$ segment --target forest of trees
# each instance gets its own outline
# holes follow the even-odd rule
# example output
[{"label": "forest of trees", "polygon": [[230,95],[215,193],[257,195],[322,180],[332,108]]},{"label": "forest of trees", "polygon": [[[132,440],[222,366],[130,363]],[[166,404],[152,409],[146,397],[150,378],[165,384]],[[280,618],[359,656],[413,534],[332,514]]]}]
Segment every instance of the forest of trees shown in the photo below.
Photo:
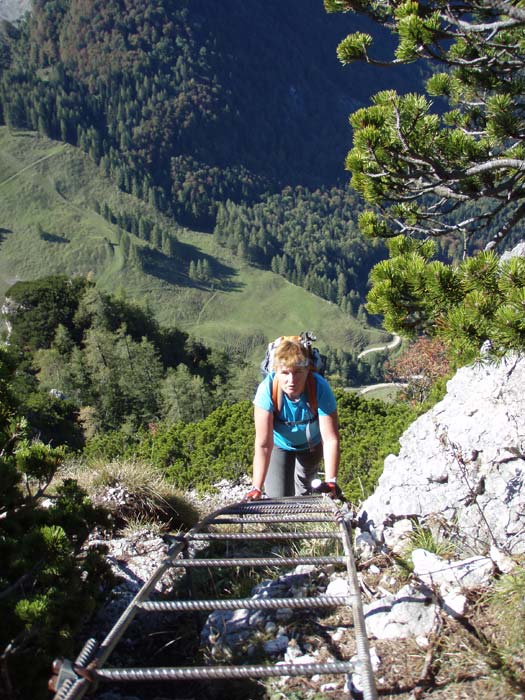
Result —
[{"label": "forest of trees", "polygon": [[[0,120],[13,128],[32,129],[83,148],[119,186],[184,223],[214,230],[218,240],[252,264],[262,265],[366,320],[365,299],[370,268],[387,255],[383,246],[358,232],[357,217],[364,234],[383,232],[375,217],[392,202],[392,220],[412,227],[419,170],[411,171],[411,154],[397,163],[398,147],[387,148],[386,125],[393,124],[387,91],[374,107],[364,107],[372,89],[395,87],[401,93],[422,86],[421,71],[410,52],[395,59],[395,73],[376,69],[371,82],[370,64],[358,70],[350,81],[336,59],[335,48],[346,25],[370,30],[371,22],[326,14],[318,2],[255,3],[187,1],[177,4],[156,0],[138,8],[134,2],[84,2],[80,0],[35,1],[29,20],[17,26],[5,25],[0,54]],[[437,260],[447,263],[477,251],[502,230],[510,241],[503,196],[491,188],[499,205],[489,206],[490,197],[469,196],[477,178],[466,177],[465,192],[456,191],[438,230]],[[179,255],[175,238],[147,219],[106,209],[100,213],[119,227],[125,264],[153,275],[175,261],[187,284],[217,283],[207,259],[188,260]],[[353,118],[354,146],[346,165],[353,171],[352,185],[374,206],[365,211],[360,199],[343,187],[343,157],[351,132],[344,129],[348,111],[360,107]],[[344,65],[362,58],[360,31],[355,38],[342,42],[337,54]],[[408,96],[401,102],[407,123],[434,123]],[[374,172],[366,176],[367,162],[391,153],[392,173],[379,180]],[[422,189],[421,211],[429,226],[439,215],[431,191]],[[487,132],[504,143],[505,104]],[[385,53],[396,48],[379,19],[382,61]],[[385,150],[369,154],[365,145],[371,132]],[[352,9],[352,2],[325,2],[328,10]],[[373,300],[368,310],[380,317],[388,306]],[[517,89],[502,68],[501,75],[511,96]],[[410,135],[411,150],[426,139],[415,132]],[[402,194],[403,183],[414,183],[415,191]],[[149,243],[147,247],[136,245],[130,233]],[[520,189],[516,187],[509,204],[511,212]],[[405,22],[419,22],[408,8]],[[356,10],[378,20],[360,3]],[[404,73],[398,68],[405,60],[412,63]],[[429,84],[434,92],[439,82],[435,76]],[[307,45],[309,53],[306,63],[301,47]],[[444,121],[455,119],[454,107]],[[376,127],[378,114],[385,129]],[[470,223],[478,220],[474,235]]]},{"label": "forest of trees", "polygon": [[262,202],[251,206],[227,202],[219,207],[214,231],[217,241],[251,263],[265,267],[319,296],[337,304],[350,315],[358,316],[363,314],[368,282],[368,270],[385,255],[385,247],[381,242],[369,241],[357,229],[356,222],[361,206],[359,200],[350,193],[337,188],[311,191],[297,187],[284,189],[281,193],[266,197]]},{"label": "forest of trees", "polygon": [[189,338],[185,331],[161,328],[151,314],[126,301],[101,293],[92,283],[83,278],[70,280],[62,275],[29,282],[18,282],[8,290],[11,330],[9,341],[11,352],[19,361],[16,384],[17,394],[25,409],[35,414],[34,424],[44,440],[56,442],[61,435],[68,434],[68,442],[77,447],[83,443],[83,437],[79,432],[81,425],[85,436],[126,426],[129,431],[166,415],[186,420],[202,418],[223,399],[215,397],[217,386],[223,391],[228,382],[228,364],[222,355]]},{"label": "forest of trees", "polygon": [[[134,2],[35,1],[30,18],[16,27],[6,25],[0,57],[0,120],[14,129],[34,129],[49,137],[70,143],[83,149],[121,189],[135,195],[184,224],[215,229],[219,240],[251,262],[266,267],[366,320],[364,304],[369,266],[385,255],[383,248],[356,233],[357,199],[335,185],[341,182],[344,150],[340,140],[349,104],[365,103],[370,87],[366,79],[356,81],[349,99],[344,73],[333,52],[339,33],[338,19],[329,17],[318,2],[266,3],[264,7],[253,1],[240,5],[230,0],[212,4],[194,0],[177,4],[156,0],[138,8]],[[187,260],[187,251],[180,251],[175,238],[149,219],[95,204],[95,209],[118,228],[124,264],[154,276],[174,267],[179,284],[218,284],[217,276],[206,258]],[[256,220],[269,217],[266,228],[276,216],[287,223],[274,234],[281,240],[268,252]],[[311,53],[306,69],[301,46],[308,44]],[[337,373],[351,381],[352,373],[338,367]],[[296,219],[295,230],[302,228],[303,236],[292,235],[292,219]],[[366,377],[366,365],[353,376]],[[322,216],[325,220],[322,231],[315,231]],[[148,243],[138,246],[133,235]],[[109,242],[107,255],[115,254]]]},{"label": "forest of trees", "polygon": [[[29,128],[81,147],[126,191],[138,195],[182,221],[202,226],[213,226],[218,201],[255,201],[261,193],[299,184],[313,187],[340,182],[342,157],[340,126],[345,123],[348,100],[343,72],[332,52],[339,36],[338,22],[326,15],[320,3],[294,0],[286,4],[247,2],[241,5],[231,0],[214,3],[196,0],[173,3],[162,0],[152,0],[139,7],[135,2],[65,0],[35,1],[29,22],[7,32],[0,60],[0,121],[18,128]],[[352,100],[364,104],[369,88],[366,80],[354,87]],[[308,44],[310,53],[307,70],[301,48]],[[302,35],[300,44],[295,38],[297,30]],[[316,99],[322,89],[324,100]]]}]

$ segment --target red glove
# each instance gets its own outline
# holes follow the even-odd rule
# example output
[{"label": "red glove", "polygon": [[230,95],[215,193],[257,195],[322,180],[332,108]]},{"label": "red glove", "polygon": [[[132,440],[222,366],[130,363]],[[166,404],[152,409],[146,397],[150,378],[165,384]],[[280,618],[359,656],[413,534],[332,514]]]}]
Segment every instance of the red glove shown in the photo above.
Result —
[{"label": "red glove", "polygon": [[247,494],[246,495],[243,500],[246,501],[250,501],[257,500],[261,499],[262,493],[261,489],[257,488],[258,487],[253,487],[251,491]]},{"label": "red glove", "polygon": [[328,487],[329,491],[327,492],[330,498],[335,499],[339,498],[339,493],[335,482],[326,481],[326,486]]}]

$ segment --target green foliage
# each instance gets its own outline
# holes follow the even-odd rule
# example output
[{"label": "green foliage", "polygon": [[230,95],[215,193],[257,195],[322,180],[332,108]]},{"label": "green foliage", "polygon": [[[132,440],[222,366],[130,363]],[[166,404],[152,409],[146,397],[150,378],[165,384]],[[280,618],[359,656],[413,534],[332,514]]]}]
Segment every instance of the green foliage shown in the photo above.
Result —
[{"label": "green foliage", "polygon": [[[370,107],[358,110],[350,117],[354,132],[353,146],[345,164],[352,173],[352,185],[372,207],[360,217],[361,230],[371,236],[391,237],[398,233],[421,240],[428,236],[446,239],[440,250],[449,253],[457,260],[460,246],[464,255],[475,253],[476,247],[490,239],[489,250],[523,232],[525,169],[523,119],[523,30],[525,14],[519,3],[495,4],[488,0],[476,4],[468,2],[451,8],[438,0],[425,4],[408,1],[373,3],[356,0],[328,1],[324,3],[329,12],[352,10],[369,16],[378,26],[389,26],[399,43],[391,61],[376,56],[369,36],[363,50],[361,33],[356,32],[342,42],[338,49],[342,63],[363,60],[381,65],[407,63],[421,58],[446,69],[431,76],[426,85],[427,94],[444,98],[436,106],[424,94],[398,94],[394,89],[376,93]],[[508,297],[499,286],[496,258],[477,257],[473,262],[463,261],[456,271],[449,271],[440,263],[430,263],[421,250],[412,249],[412,254],[391,253],[392,259],[375,267],[371,275],[372,287],[367,308],[372,312],[385,315],[385,327],[411,336],[421,332],[439,332],[453,344],[455,354],[465,360],[476,356],[475,343],[490,338],[497,354],[523,347],[523,331],[519,320],[521,289],[516,287]],[[457,237],[460,245],[451,243]]]},{"label": "green foliage", "polygon": [[73,449],[79,449],[83,444],[83,438],[78,421],[78,408],[74,401],[56,397],[41,389],[30,394],[23,403],[23,407],[32,430],[42,441],[53,446],[66,445]]},{"label": "green foliage", "polygon": [[174,456],[168,470],[169,475],[178,486],[190,485],[196,488],[205,488],[225,478],[235,480],[248,471],[253,455],[254,432],[253,423],[253,410],[250,402],[246,401],[231,406],[225,402],[202,421],[186,425],[180,436],[182,450],[178,455]]},{"label": "green foliage", "polygon": [[0,348],[0,391],[3,399],[0,423],[0,556],[2,563],[0,574],[0,614],[3,620],[0,635],[0,688],[3,698],[46,697],[46,680],[49,675],[51,659],[57,655],[70,653],[73,634],[93,608],[100,593],[104,567],[98,553],[81,554],[81,547],[91,529],[104,521],[102,514],[95,509],[74,481],[65,481],[51,497],[51,503],[43,508],[42,498],[49,495],[46,490],[63,458],[63,451],[28,439],[26,433],[27,423],[16,415],[10,392],[10,373],[12,366],[5,350]]},{"label": "green foliage", "polygon": [[442,539],[437,539],[429,528],[418,524],[410,534],[408,546],[404,553],[405,558],[410,557],[412,551],[419,548],[443,558],[452,558],[456,552],[456,547],[453,541]]},{"label": "green foliage", "polygon": [[359,32],[345,38],[338,46],[337,51],[337,55],[340,61],[345,65],[351,63],[356,60],[366,58],[368,48],[372,43],[372,38],[370,35]]},{"label": "green foliage", "polygon": [[47,277],[39,280],[16,283],[10,287],[6,295],[14,307],[12,311],[16,316],[10,341],[25,349],[26,347],[33,350],[49,346],[59,324],[70,331],[74,329],[73,318],[81,296],[89,284],[84,278],[70,279],[64,275]]},{"label": "green foliage", "polygon": [[[183,331],[163,328],[140,308],[99,291],[85,281],[71,282],[64,277],[52,277],[13,286],[7,293],[11,303],[12,345],[14,349],[39,348],[31,360],[26,352],[26,365],[20,364],[18,382],[23,390],[19,392],[26,415],[35,434],[54,444],[66,443],[75,448],[82,446],[83,437],[78,424],[79,418],[88,436],[94,430],[114,430],[124,425],[131,430],[162,415],[182,417],[186,420],[202,418],[214,408],[214,381],[226,380],[228,371],[220,355],[211,353],[203,344],[192,340]],[[45,333],[40,332],[47,318]]]},{"label": "green foliage", "polygon": [[484,251],[453,266],[430,260],[427,253],[413,252],[415,243],[411,243],[410,252],[396,253],[392,247],[392,257],[376,266],[371,275],[373,288],[369,295],[368,307],[370,311],[384,315],[384,325],[389,330],[414,337],[418,334],[425,333],[442,339],[448,346],[456,362],[469,362],[476,358],[483,343],[490,340],[489,352],[496,357],[500,357],[510,350],[521,351],[525,348],[525,328],[523,320],[525,277],[525,261],[519,256],[501,263],[493,251]]},{"label": "green foliage", "polygon": [[525,621],[525,576],[523,570],[517,567],[514,572],[503,576],[495,583],[494,588],[483,597],[483,603],[487,605],[491,624],[487,626],[487,634],[491,649],[501,659],[504,670],[508,676],[522,684],[525,677],[525,654],[523,632]]},{"label": "green foliage", "polygon": [[223,478],[235,480],[248,471],[251,466],[254,440],[253,413],[251,402],[245,401],[230,405],[225,402],[202,420],[195,422],[159,422],[131,435],[118,431],[96,436],[87,443],[84,453],[90,459],[115,459],[123,457],[145,460],[166,475],[174,485],[183,488],[209,489]]},{"label": "green foliage", "polygon": [[372,288],[369,294],[367,307],[369,311],[383,316],[385,328],[413,337],[420,333],[424,333],[434,326],[441,309],[440,303],[444,297],[452,302],[458,293],[451,279],[451,272],[444,264],[437,261],[429,262],[435,248],[432,241],[422,243],[403,237],[397,237],[388,241],[391,257],[375,266],[371,273]]},{"label": "green foliage", "polygon": [[341,462],[338,482],[347,498],[357,504],[372,493],[382,472],[384,460],[386,456],[399,450],[399,437],[418,414],[413,409],[402,403],[388,404],[378,400],[363,398],[354,393],[337,391],[337,395],[341,440]]},{"label": "green foliage", "polygon": [[310,191],[303,188],[285,188],[281,194],[267,197],[260,203],[252,206],[238,205],[228,202],[219,208],[214,233],[220,243],[248,261],[265,267],[321,297],[339,305],[346,313],[355,315],[366,294],[368,269],[386,253],[381,242],[371,242],[361,235],[354,224],[361,207],[357,199],[340,189]]},{"label": "green foliage", "polygon": [[174,423],[180,420],[186,422],[201,420],[210,412],[210,406],[214,405],[212,387],[204,382],[202,377],[192,375],[186,365],[179,365],[175,370],[170,369],[162,386],[162,415],[169,423]]},{"label": "green foliage", "polygon": [[115,460],[125,455],[134,454],[136,443],[142,437],[141,433],[119,430],[103,432],[93,431],[88,437],[82,453],[88,460],[99,460],[110,461]]},{"label": "green foliage", "polygon": [[[365,51],[362,32],[355,32],[340,43],[338,53],[343,63],[365,60],[380,65],[408,63],[422,58],[451,70],[430,76],[426,86],[427,93],[448,98],[450,109],[438,111],[423,95],[399,95],[394,90],[376,94],[373,106],[355,112],[351,119],[354,130],[354,144],[346,162],[353,175],[352,184],[370,203],[379,205],[390,228],[412,235],[444,235],[458,231],[481,232],[491,220],[504,218],[494,240],[502,240],[521,219],[523,167],[522,151],[523,132],[518,128],[523,118],[522,48],[521,39],[525,17],[513,2],[508,17],[506,8],[487,2],[476,5],[469,3],[454,7],[451,15],[440,0],[425,5],[413,2],[366,3],[361,0],[347,0],[340,3],[326,3],[328,11],[352,10],[369,16],[379,26],[389,26],[399,43],[390,62],[382,56],[376,58],[372,38],[367,34]],[[462,201],[479,201],[481,206],[473,217],[461,220],[457,215]],[[411,215],[400,217],[395,205],[411,203]]]}]

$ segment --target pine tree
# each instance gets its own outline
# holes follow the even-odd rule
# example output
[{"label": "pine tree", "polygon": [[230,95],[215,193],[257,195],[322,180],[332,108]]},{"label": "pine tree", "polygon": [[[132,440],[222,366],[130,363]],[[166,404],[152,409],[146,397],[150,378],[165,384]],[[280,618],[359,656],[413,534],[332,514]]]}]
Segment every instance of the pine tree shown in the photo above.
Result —
[{"label": "pine tree", "polygon": [[[465,232],[469,235],[483,230],[492,218],[499,221],[492,245],[500,243],[525,214],[525,133],[522,127],[524,105],[523,74],[525,63],[522,40],[525,23],[525,10],[518,1],[499,3],[488,0],[450,5],[440,0],[432,0],[427,3],[403,2],[364,3],[359,0],[325,0],[325,7],[331,12],[352,10],[368,16],[381,25],[388,25],[399,40],[392,64],[411,63],[419,59],[427,60],[444,72],[434,72],[425,85],[429,98],[438,96],[449,102],[449,109],[440,115],[428,97],[412,93],[402,96],[391,90],[378,93],[373,99],[373,106],[360,109],[351,116],[355,140],[345,163],[352,174],[352,184],[380,213],[369,211],[362,217],[361,228],[377,235],[392,235],[398,232],[418,236],[426,233],[435,236]],[[360,60],[385,65],[384,58],[374,60],[374,43],[371,35],[357,32],[342,41],[336,50],[344,66]],[[465,202],[476,202],[480,205],[473,215],[460,221],[457,214]]]},{"label": "pine tree", "polygon": [[[524,50],[525,8],[516,0],[501,3],[488,0],[452,4],[436,0],[425,3],[391,1],[376,3],[353,0],[324,0],[328,12],[356,11],[389,28],[399,38],[392,64],[411,63],[423,58],[438,68],[426,82],[426,95],[410,93],[402,96],[390,89],[374,95],[372,106],[357,110],[351,117],[354,143],[345,163],[352,176],[351,184],[372,207],[360,215],[360,229],[367,235],[389,238],[390,260],[379,263],[371,273],[372,288],[368,300],[368,311],[383,315],[386,329],[415,337],[419,334],[438,335],[449,344],[458,362],[475,358],[484,341],[498,357],[510,349],[525,350],[525,330],[520,299],[525,297],[524,260],[501,265],[493,253],[521,223],[525,214]],[[344,66],[359,60],[384,65],[385,59],[375,59],[372,35],[356,31],[341,42],[336,51]],[[475,255],[451,267],[437,260],[432,239],[456,235],[468,254]],[[476,255],[474,243],[485,242],[486,251]],[[485,231],[490,224],[496,231],[488,243]],[[431,102],[437,95],[440,99],[441,113]]]},{"label": "pine tree", "polygon": [[[0,695],[9,700],[19,697],[47,698],[46,685],[53,657],[72,653],[71,642],[82,621],[93,609],[101,584],[102,561],[95,552],[81,556],[81,548],[91,529],[104,521],[74,481],[68,480],[57,486],[52,496],[47,495],[47,489],[64,456],[63,450],[30,439],[28,421],[18,411],[10,386],[15,366],[4,348],[0,348],[0,533],[2,566],[0,576],[1,593],[0,598]],[[43,507],[44,498],[49,502]]]}]

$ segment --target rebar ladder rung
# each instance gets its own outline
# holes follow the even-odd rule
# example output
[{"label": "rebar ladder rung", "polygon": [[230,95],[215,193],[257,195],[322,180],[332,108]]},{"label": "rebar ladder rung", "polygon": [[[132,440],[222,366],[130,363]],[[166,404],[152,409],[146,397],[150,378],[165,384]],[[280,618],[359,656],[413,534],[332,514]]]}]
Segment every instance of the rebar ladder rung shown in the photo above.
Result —
[{"label": "rebar ladder rung", "polygon": [[166,668],[111,668],[99,670],[95,670],[93,674],[96,679],[103,679],[117,681],[138,681],[207,679],[224,679],[287,676],[306,676],[318,674],[347,673],[353,668],[350,662],[332,662],[330,663],[281,663],[270,666],[264,665],[229,666],[217,666]]},{"label": "rebar ladder rung", "polygon": [[286,598],[262,598],[215,600],[153,601],[145,601],[137,604],[138,608],[147,611],[163,612],[176,611],[241,610],[253,610],[302,609],[332,607],[348,604],[348,598],[344,596],[314,596],[316,597]]},{"label": "rebar ladder rung", "polygon": [[278,540],[306,540],[329,539],[340,539],[339,533],[333,532],[308,532],[300,533],[289,531],[283,532],[274,532],[270,533],[266,532],[256,533],[198,533],[184,537],[182,536],[172,539],[180,542],[184,541],[195,542],[241,540],[251,541]]},{"label": "rebar ladder rung", "polygon": [[172,566],[186,568],[225,568],[240,567],[244,566],[249,567],[277,567],[307,565],[320,566],[330,564],[341,564],[345,563],[345,558],[341,556],[323,557],[276,557],[259,558],[247,557],[232,559],[177,559],[172,562]]},{"label": "rebar ladder rung", "polygon": [[[279,663],[270,665],[134,668],[103,668],[136,615],[141,612],[187,612],[233,610],[303,610],[347,605],[352,608],[358,655],[366,676],[363,692],[364,700],[377,700],[356,570],[352,552],[350,511],[338,507],[327,497],[314,496],[239,503],[221,509],[207,516],[183,536],[167,536],[168,551],[166,557],[123,612],[99,646],[95,640],[90,640],[73,665],[73,671],[78,675],[76,680],[63,682],[53,700],[81,700],[91,688],[93,681],[157,681],[268,678],[282,676],[312,676],[318,674],[348,674],[354,666],[348,661],[336,661],[328,663]],[[189,582],[193,569],[248,567],[296,567],[300,565],[321,566],[346,564],[350,592],[344,596],[330,596],[326,595],[278,598],[255,597],[249,599],[203,600],[150,600],[157,585],[172,568],[184,568]],[[228,542],[238,540],[246,542],[297,540],[339,539],[345,556],[253,557],[198,558],[198,543],[222,541],[229,550]],[[331,523],[332,531],[299,531],[297,525],[309,526],[314,523]],[[278,529],[287,522],[297,524],[293,532]],[[225,526],[238,526],[236,532],[224,532],[219,529]],[[278,531],[270,531],[273,524]]]},{"label": "rebar ladder rung", "polygon": [[251,515],[235,517],[228,516],[215,521],[215,524],[221,525],[224,524],[242,524],[269,523],[280,523],[299,522],[303,523],[324,522],[333,522],[333,518],[328,515],[313,515],[306,517],[295,514],[285,515],[278,517],[270,515],[263,515],[249,514]]}]

